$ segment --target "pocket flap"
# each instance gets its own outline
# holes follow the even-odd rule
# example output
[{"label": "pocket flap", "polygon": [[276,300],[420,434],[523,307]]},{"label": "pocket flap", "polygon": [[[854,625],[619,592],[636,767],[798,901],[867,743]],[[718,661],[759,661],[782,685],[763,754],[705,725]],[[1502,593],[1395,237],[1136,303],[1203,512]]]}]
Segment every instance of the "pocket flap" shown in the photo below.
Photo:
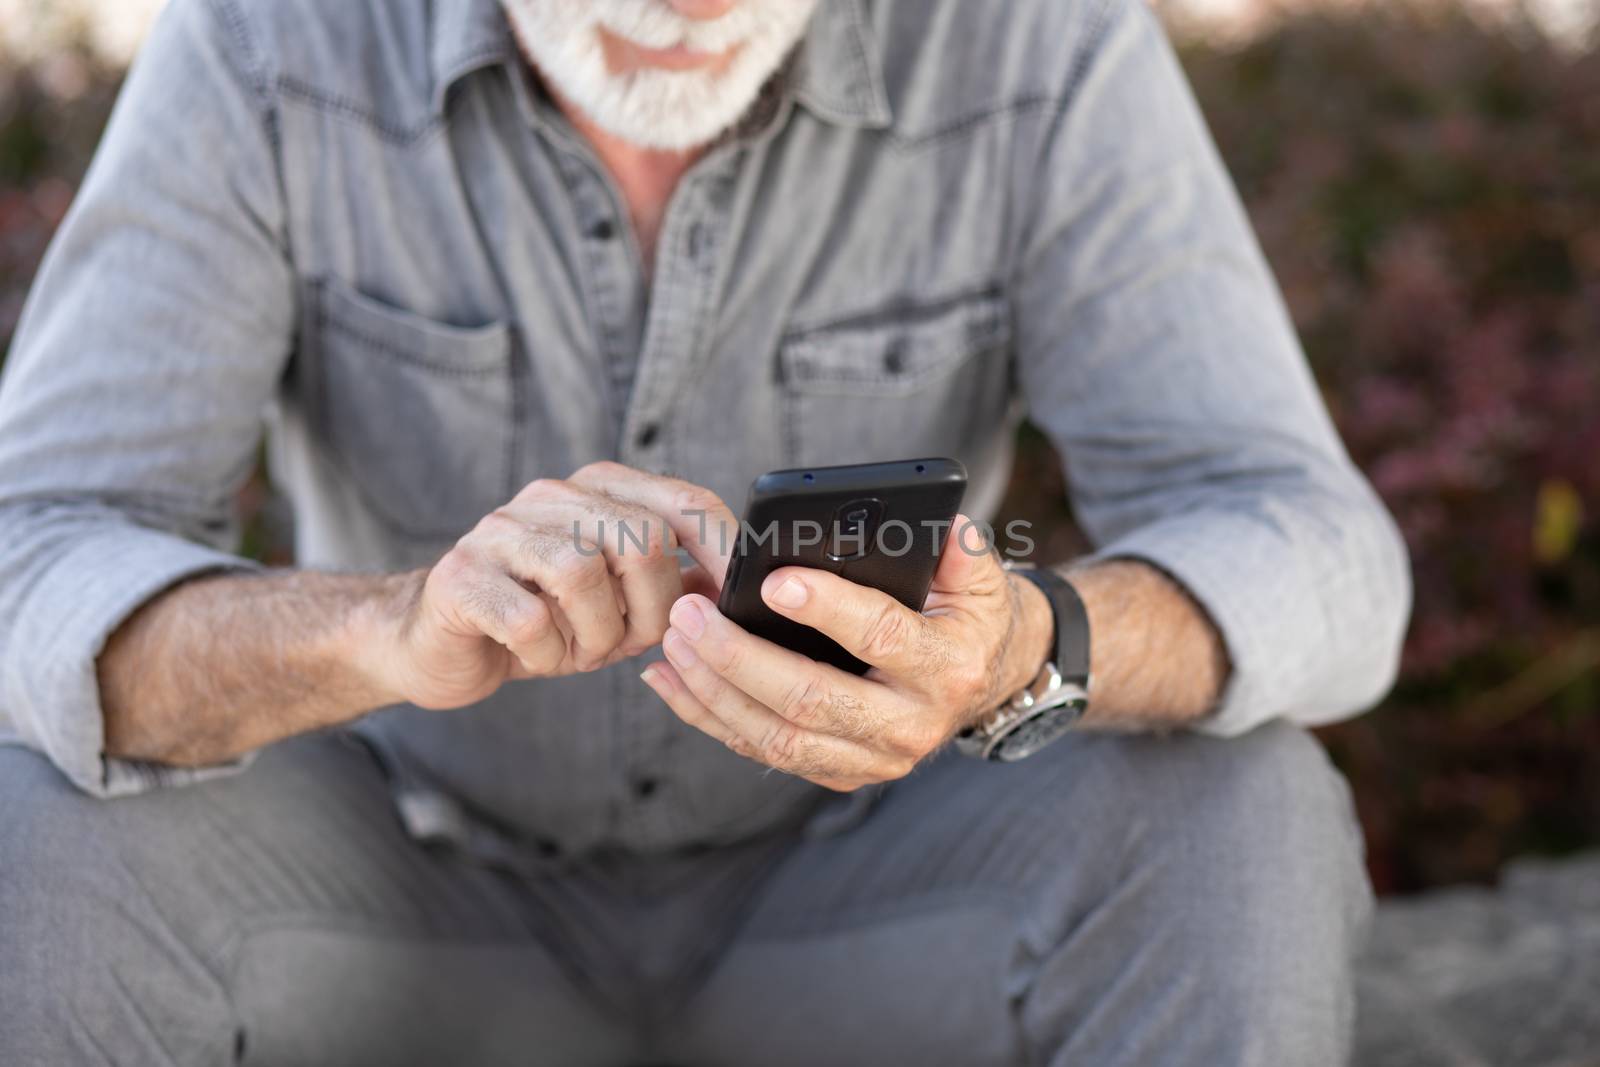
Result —
[{"label": "pocket flap", "polygon": [[318,316],[327,328],[336,331],[345,339],[389,355],[447,373],[488,373],[504,369],[510,349],[510,326],[504,322],[493,322],[479,326],[461,326],[439,322],[383,303],[360,292],[338,279],[322,278],[309,288]]},{"label": "pocket flap", "polygon": [[1007,345],[1011,337],[1008,303],[1000,295],[985,295],[934,306],[875,314],[792,334],[781,344],[779,360],[784,383],[791,388],[815,393],[884,395],[911,392],[975,354]]}]

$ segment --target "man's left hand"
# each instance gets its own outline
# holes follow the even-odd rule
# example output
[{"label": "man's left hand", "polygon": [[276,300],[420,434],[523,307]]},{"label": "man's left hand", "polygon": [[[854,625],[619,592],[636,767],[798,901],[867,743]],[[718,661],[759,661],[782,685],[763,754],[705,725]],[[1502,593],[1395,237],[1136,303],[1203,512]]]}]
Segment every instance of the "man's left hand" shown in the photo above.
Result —
[{"label": "man's left hand", "polygon": [[1037,587],[1006,574],[978,527],[958,516],[922,613],[914,612],[886,594],[820,570],[790,567],[774,571],[762,585],[763,600],[776,612],[826,634],[873,669],[859,677],[757,638],[728,619],[703,595],[685,595],[673,607],[663,646],[668,662],[649,666],[642,676],[680,718],[744,756],[840,792],[901,778],[958,732],[1033,680],[1046,658],[1051,626],[1049,605]]}]

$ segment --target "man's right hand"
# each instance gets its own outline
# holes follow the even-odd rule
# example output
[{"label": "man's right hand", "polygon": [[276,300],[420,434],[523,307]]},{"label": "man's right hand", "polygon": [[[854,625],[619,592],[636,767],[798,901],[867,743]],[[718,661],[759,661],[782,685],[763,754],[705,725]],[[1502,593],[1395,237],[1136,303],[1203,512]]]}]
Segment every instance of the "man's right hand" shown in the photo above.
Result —
[{"label": "man's right hand", "polygon": [[[366,669],[392,701],[439,709],[462,707],[484,699],[508,681],[592,671],[646,651],[661,641],[672,605],[686,591],[717,597],[737,533],[735,517],[715,493],[689,483],[646,473],[612,462],[586,466],[566,480],[538,480],[484,519],[428,571],[402,576],[380,616]],[[681,544],[694,563],[680,569],[677,550]]]}]

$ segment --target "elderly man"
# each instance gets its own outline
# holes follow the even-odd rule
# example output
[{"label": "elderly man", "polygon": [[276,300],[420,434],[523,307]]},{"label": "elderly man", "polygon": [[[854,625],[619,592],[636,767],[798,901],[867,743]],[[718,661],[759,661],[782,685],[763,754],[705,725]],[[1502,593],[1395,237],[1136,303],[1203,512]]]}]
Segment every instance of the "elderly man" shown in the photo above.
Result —
[{"label": "elderly man", "polygon": [[[171,0],[134,69],[92,170],[39,278],[0,391],[0,731],[0,1060],[7,1064],[634,1064],[1336,1064],[1348,1050],[1349,961],[1369,900],[1346,788],[1303,728],[1370,706],[1390,684],[1410,596],[1405,558],[1390,521],[1339,445],[1247,224],[1155,19],[1130,0]],[[944,553],[923,614],[820,571],[780,571],[762,590],[773,609],[831,635],[873,667],[859,678],[762,642],[716,611],[728,545],[711,536],[766,469],[948,454],[972,472],[967,512],[992,515],[1024,412],[1059,446],[1094,553],[1058,575],[1003,568],[977,544]],[[263,439],[295,516],[297,570],[264,570],[234,554],[233,502]],[[1053,711],[994,761],[953,736],[998,731],[1041,686]],[[1055,699],[1062,673],[1092,674],[1085,711]],[[607,521],[654,531],[631,553],[599,535]]]}]

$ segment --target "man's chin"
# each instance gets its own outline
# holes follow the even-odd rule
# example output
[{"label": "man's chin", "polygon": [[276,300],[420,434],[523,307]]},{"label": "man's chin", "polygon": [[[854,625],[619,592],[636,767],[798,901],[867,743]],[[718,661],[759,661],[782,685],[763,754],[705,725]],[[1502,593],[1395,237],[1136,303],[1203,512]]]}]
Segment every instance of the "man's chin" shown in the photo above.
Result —
[{"label": "man's chin", "polygon": [[653,71],[600,86],[567,86],[556,80],[556,88],[576,105],[590,121],[606,133],[641,148],[664,151],[692,151],[712,143],[744,116],[759,93],[742,92],[733,97],[708,74]]},{"label": "man's chin", "polygon": [[743,0],[746,18],[723,34],[709,35],[704,27],[680,26],[664,7],[655,12],[681,31],[677,37],[688,50],[680,59],[699,53],[717,58],[704,68],[671,70],[647,64],[624,75],[612,72],[628,68],[617,49],[631,46],[631,60],[649,59],[649,40],[666,40],[661,34],[631,34],[627,21],[606,20],[606,12],[640,15],[632,0],[502,0],[525,53],[549,84],[599,129],[628,143],[651,149],[682,152],[706,146],[740,122],[805,33],[817,0]]}]

